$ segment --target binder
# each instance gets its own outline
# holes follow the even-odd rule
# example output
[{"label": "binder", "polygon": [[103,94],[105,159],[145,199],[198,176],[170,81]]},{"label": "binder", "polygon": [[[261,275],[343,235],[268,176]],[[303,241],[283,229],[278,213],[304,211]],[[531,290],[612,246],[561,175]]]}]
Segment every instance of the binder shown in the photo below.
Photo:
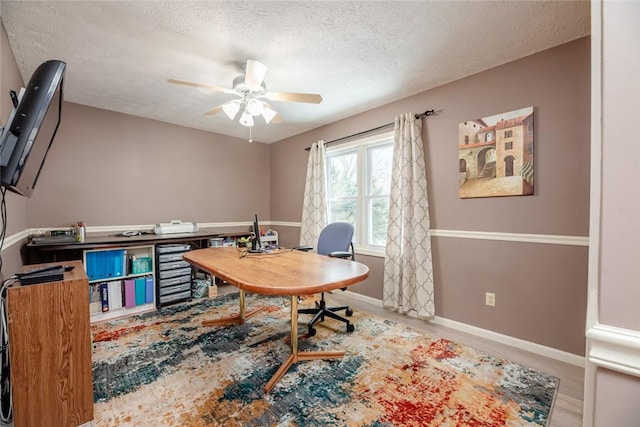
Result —
[{"label": "binder", "polygon": [[135,307],[136,303],[135,296],[135,284],[133,279],[125,279],[124,282],[125,291],[124,292],[125,307],[130,308]]},{"label": "binder", "polygon": [[95,265],[95,273],[96,279],[102,279],[107,277],[106,270],[106,259],[105,251],[99,251],[94,253]]},{"label": "binder", "polygon": [[119,309],[123,307],[122,292],[122,282],[118,280],[109,282],[109,306],[111,310]]},{"label": "binder", "polygon": [[145,279],[146,292],[145,295],[145,302],[148,303],[153,303],[154,301],[154,281],[152,276],[146,276]]},{"label": "binder", "polygon": [[95,280],[96,278],[95,265],[96,267],[95,252],[87,252],[86,255],[86,261],[85,268],[88,278],[88,280]]},{"label": "binder", "polygon": [[108,312],[109,310],[108,286],[108,283],[101,283],[100,286],[101,300],[102,308],[102,312]]},{"label": "binder", "polygon": [[144,277],[140,277],[135,279],[135,305],[140,305],[145,304],[146,296],[146,281]]},{"label": "binder", "polygon": [[105,251],[103,252],[105,261],[105,277],[109,278],[114,276],[113,259],[113,251],[108,250],[110,251]]},{"label": "binder", "polygon": [[129,275],[130,274],[129,261],[128,263],[129,257],[128,251],[125,249],[126,250],[122,250],[122,270],[123,276]]},{"label": "binder", "polygon": [[123,264],[122,260],[123,258],[123,250],[115,250],[111,252],[111,261],[113,277],[120,277],[124,275]]}]

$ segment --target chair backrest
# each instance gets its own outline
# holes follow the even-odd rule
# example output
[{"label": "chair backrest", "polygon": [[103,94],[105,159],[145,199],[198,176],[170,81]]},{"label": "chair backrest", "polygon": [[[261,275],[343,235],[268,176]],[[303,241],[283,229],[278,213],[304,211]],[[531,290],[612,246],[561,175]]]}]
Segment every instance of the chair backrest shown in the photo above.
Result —
[{"label": "chair backrest", "polygon": [[327,255],[331,252],[338,251],[349,251],[354,233],[354,228],[352,224],[345,222],[336,222],[327,225],[321,232],[318,241],[317,252],[323,255]]}]

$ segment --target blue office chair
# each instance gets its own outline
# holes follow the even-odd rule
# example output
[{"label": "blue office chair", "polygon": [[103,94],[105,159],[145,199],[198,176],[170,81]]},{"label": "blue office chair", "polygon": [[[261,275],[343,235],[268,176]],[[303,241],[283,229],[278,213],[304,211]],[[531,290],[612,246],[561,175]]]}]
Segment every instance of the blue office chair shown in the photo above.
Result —
[{"label": "blue office chair", "polygon": [[[336,222],[328,225],[323,229],[319,237],[317,250],[318,254],[325,255],[332,257],[355,260],[355,254],[352,242],[352,238],[354,233],[354,228],[352,224],[344,222]],[[324,295],[322,292],[320,301],[316,303],[316,308],[302,309],[297,310],[299,314],[314,314],[314,316],[308,324],[308,331],[310,336],[314,336],[316,332],[314,326],[318,321],[322,322],[326,316],[346,323],[347,332],[353,332],[355,328],[353,324],[347,319],[335,313],[344,310],[347,317],[351,316],[353,312],[350,307],[346,306],[334,307],[327,307]],[[314,249],[309,246],[301,246],[294,249],[308,251]]]}]

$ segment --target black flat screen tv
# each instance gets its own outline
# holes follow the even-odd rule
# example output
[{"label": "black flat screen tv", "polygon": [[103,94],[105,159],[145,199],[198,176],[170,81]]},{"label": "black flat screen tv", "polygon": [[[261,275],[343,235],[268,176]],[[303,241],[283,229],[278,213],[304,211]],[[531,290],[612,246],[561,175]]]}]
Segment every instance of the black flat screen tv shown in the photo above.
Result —
[{"label": "black flat screen tv", "polygon": [[63,79],[67,63],[57,60],[51,60],[43,63],[34,71],[18,102],[5,126],[0,139],[0,185],[11,191],[30,198],[36,185],[48,153],[60,124],[63,95]]}]

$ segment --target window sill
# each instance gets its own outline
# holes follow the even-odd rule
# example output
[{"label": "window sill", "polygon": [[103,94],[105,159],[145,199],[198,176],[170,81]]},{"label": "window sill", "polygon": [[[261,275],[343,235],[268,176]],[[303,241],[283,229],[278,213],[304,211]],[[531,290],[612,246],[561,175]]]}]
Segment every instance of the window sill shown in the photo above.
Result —
[{"label": "window sill", "polygon": [[373,249],[355,246],[355,253],[358,255],[363,255],[375,257],[384,258],[385,256],[385,250],[383,249]]}]

